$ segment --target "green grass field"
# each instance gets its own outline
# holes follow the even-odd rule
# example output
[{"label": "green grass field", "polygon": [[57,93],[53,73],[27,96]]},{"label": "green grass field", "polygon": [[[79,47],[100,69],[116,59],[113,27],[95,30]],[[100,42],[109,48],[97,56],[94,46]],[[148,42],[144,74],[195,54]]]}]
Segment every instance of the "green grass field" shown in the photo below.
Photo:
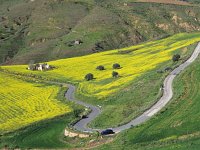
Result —
[{"label": "green grass field", "polygon": [[114,143],[107,145],[97,149],[141,149],[164,150],[198,150],[200,145],[200,120],[199,118],[200,114],[199,110],[200,104],[199,98],[200,99],[199,89],[200,85],[200,67],[199,65],[200,61],[199,57],[190,67],[175,79],[174,86],[175,95],[171,103],[164,109],[155,117],[146,123],[138,127],[133,128],[124,132],[117,137]]},{"label": "green grass field", "polygon": [[72,138],[64,137],[64,130],[66,127],[68,125],[77,118],[75,117],[73,113],[68,113],[68,114],[48,120],[42,121],[11,133],[6,134],[1,136],[0,139],[0,148],[4,148],[6,146],[11,149],[17,148],[26,149],[30,148],[51,149],[66,148],[81,147],[85,145],[85,142],[89,140],[90,139],[86,139]]}]

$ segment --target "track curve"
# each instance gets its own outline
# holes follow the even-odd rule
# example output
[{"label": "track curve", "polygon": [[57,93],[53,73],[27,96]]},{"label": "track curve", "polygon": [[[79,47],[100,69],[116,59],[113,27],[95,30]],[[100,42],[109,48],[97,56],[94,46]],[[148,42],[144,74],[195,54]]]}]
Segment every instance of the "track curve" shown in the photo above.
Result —
[{"label": "track curve", "polygon": [[[141,115],[132,120],[128,123],[115,128],[112,128],[114,132],[116,132],[117,133],[130,128],[134,126],[136,126],[143,123],[148,120],[153,116],[158,113],[161,109],[165,107],[170,100],[171,100],[173,95],[172,86],[173,81],[176,76],[183,70],[187,67],[193,62],[194,62],[199,55],[200,53],[200,41],[189,59],[185,62],[173,70],[165,79],[163,85],[163,96],[158,100],[156,104],[155,104],[147,110]],[[67,99],[68,100],[73,101],[77,104],[79,104],[91,109],[91,113],[89,114],[88,114],[87,118],[84,118],[78,121],[73,127],[77,130],[83,132],[88,132],[101,131],[105,129],[92,129],[86,126],[90,123],[90,122],[96,118],[101,112],[100,108],[75,99],[74,92],[75,94],[75,86],[68,84],[68,90],[65,94],[65,96]]]}]

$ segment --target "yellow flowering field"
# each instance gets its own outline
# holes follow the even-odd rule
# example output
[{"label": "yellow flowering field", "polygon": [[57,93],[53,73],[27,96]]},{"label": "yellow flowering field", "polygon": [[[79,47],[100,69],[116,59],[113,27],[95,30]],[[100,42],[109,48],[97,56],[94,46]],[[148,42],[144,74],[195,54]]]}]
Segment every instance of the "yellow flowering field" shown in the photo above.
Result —
[{"label": "yellow flowering field", "polygon": [[4,73],[0,72],[0,133],[3,132],[12,131],[28,125],[41,120],[53,118],[53,117],[64,114],[72,110],[65,104],[57,100],[56,97],[61,87],[50,85],[42,85],[44,84],[26,82],[22,80],[16,79]]},{"label": "yellow flowering field", "polygon": [[[78,84],[78,92],[87,96],[95,97],[101,99],[113,94],[122,88],[126,86],[132,82],[139,76],[140,76],[146,72],[151,70],[158,66],[161,63],[171,60],[173,53],[177,50],[183,48],[200,40],[200,33],[181,33],[168,38],[155,41],[151,42],[147,42],[142,44],[121,49],[118,49],[89,55],[80,57],[71,58],[48,62],[50,64],[57,67],[56,69],[49,71],[44,72],[36,71],[32,71],[26,70],[27,65],[7,66],[1,68],[5,69],[26,74],[34,74],[39,75],[45,78],[54,79],[66,82],[70,82]],[[116,71],[120,74],[120,78],[112,78],[112,65],[115,63],[119,63],[122,68]],[[85,81],[84,76],[88,73],[94,74],[95,80],[89,81]],[[106,70],[102,71],[95,70],[98,65],[102,65],[105,66]]]}]

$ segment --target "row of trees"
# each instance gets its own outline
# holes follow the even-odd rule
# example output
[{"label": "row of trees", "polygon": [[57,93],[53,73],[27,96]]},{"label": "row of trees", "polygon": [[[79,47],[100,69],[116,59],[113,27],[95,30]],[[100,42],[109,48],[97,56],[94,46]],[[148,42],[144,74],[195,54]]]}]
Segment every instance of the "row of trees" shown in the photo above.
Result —
[{"label": "row of trees", "polygon": [[[112,69],[120,69],[121,68],[120,64],[116,63],[115,64],[114,63],[112,67],[114,68]],[[102,65],[100,65],[95,68],[98,70],[105,70],[105,67]]]},{"label": "row of trees", "polygon": [[[93,80],[94,79],[94,75],[91,73],[89,73],[85,75],[85,79],[88,81]],[[114,63],[112,67],[114,68],[112,69],[120,69],[121,68],[120,64],[116,63],[115,64]],[[101,71],[106,69],[105,68],[103,65],[99,65],[101,66],[97,66],[96,69]],[[115,71],[112,72],[112,77],[117,78],[115,77],[119,77],[119,73]]]},{"label": "row of trees", "polygon": [[[86,80],[89,81],[94,79],[94,75],[92,73],[88,73],[85,77]],[[180,55],[179,54],[174,54],[176,55],[173,55],[172,59],[175,63],[176,62],[180,60]],[[114,64],[113,64],[112,68],[115,69],[120,69],[121,68],[120,64],[116,63]],[[103,65],[100,65],[96,67],[96,69],[101,71],[106,69],[105,68]],[[117,78],[115,77],[119,77],[119,73],[115,71],[112,72],[112,77]]]}]

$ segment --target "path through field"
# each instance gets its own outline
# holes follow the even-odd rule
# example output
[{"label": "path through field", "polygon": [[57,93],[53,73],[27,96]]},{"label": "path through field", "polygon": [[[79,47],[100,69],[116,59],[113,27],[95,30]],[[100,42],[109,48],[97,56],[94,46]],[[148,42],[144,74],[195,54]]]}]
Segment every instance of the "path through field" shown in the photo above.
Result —
[{"label": "path through field", "polygon": [[[116,132],[117,133],[130,128],[134,126],[136,126],[143,123],[148,120],[155,115],[163,108],[167,105],[167,103],[171,100],[173,95],[172,86],[173,81],[176,76],[183,70],[187,67],[193,62],[194,62],[200,53],[200,42],[199,42],[191,57],[185,62],[171,72],[165,79],[163,85],[163,95],[157,103],[155,104],[141,115],[136,118],[132,120],[128,123],[118,127],[114,128],[112,128],[114,132]],[[92,129],[86,126],[90,123],[90,122],[96,118],[101,112],[100,108],[75,99],[74,93],[75,91],[75,86],[69,84],[68,87],[69,88],[67,92],[66,91],[65,96],[68,100],[73,101],[76,103],[84,106],[91,109],[91,113],[86,117],[88,118],[84,118],[78,121],[74,126],[75,129],[82,132],[88,132],[101,131],[106,129]]]}]

